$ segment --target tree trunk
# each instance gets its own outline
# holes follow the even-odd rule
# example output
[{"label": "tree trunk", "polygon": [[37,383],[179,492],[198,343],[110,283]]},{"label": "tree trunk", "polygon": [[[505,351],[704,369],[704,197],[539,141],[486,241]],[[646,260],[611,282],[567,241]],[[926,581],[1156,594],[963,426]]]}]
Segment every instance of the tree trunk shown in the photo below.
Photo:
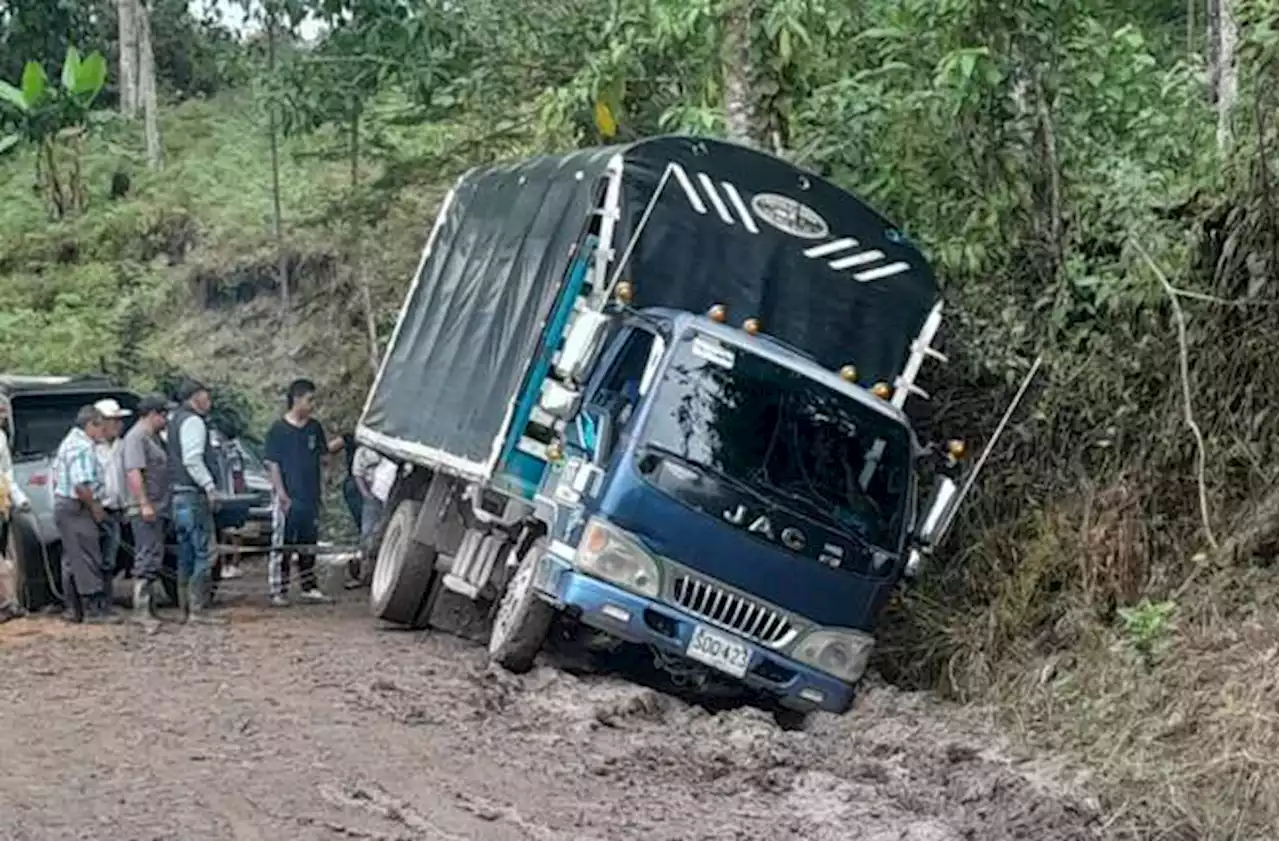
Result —
[{"label": "tree trunk", "polygon": [[1205,60],[1208,101],[1212,104],[1217,102],[1219,66],[1218,60],[1219,42],[1219,21],[1221,5],[1221,0],[1206,0],[1205,37]]},{"label": "tree trunk", "polygon": [[119,43],[119,69],[118,76],[119,106],[122,114],[130,118],[136,117],[139,105],[138,86],[138,36],[136,24],[137,0],[117,0],[118,33]]},{"label": "tree trunk", "polygon": [[156,77],[150,22],[150,10],[144,0],[136,0],[136,9],[137,55],[138,95],[144,114],[145,137],[148,168],[156,170],[163,168],[163,153],[158,123],[158,109]]},{"label": "tree trunk", "polygon": [[761,74],[752,51],[753,35],[757,10],[757,0],[731,0],[723,22],[722,67],[726,132],[729,139],[740,144],[762,149],[768,146],[770,133],[764,99],[759,89]]},{"label": "tree trunk", "polygon": [[360,140],[361,105],[358,99],[353,103],[349,126],[349,149],[350,185],[353,190],[358,186],[359,176]]},{"label": "tree trunk", "polygon": [[[282,310],[287,321],[290,313],[290,296],[287,257],[284,250],[282,213],[280,189],[279,152],[276,106],[273,98],[269,103],[268,114],[272,185],[273,219],[274,236],[277,252],[277,268]],[[268,12],[267,30],[268,38],[268,73],[274,84],[277,60],[277,19],[273,6]]]},{"label": "tree trunk", "polygon": [[[356,276],[364,311],[370,362],[372,373],[376,376],[378,370],[379,356],[376,321],[364,252],[363,237],[358,216],[353,209],[350,223],[353,246],[352,253],[356,271]],[[349,131],[349,148],[350,184],[353,198],[359,185],[360,163],[360,126],[362,107],[357,97],[352,104]]]},{"label": "tree trunk", "polygon": [[1240,72],[1236,57],[1240,40],[1240,29],[1230,0],[1217,0],[1217,74],[1217,95],[1215,99],[1217,107],[1217,151],[1224,156],[1231,150],[1231,117],[1235,110],[1235,101],[1239,98]]},{"label": "tree trunk", "polygon": [[1195,53],[1196,10],[1197,5],[1196,0],[1187,0],[1186,11],[1186,50],[1189,60]]}]

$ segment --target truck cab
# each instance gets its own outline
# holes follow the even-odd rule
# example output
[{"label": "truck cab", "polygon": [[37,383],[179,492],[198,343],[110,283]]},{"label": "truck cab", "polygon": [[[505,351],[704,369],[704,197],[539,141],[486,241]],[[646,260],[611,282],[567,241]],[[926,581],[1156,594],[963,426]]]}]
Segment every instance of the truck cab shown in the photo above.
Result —
[{"label": "truck cab", "polygon": [[567,424],[562,456],[544,486],[543,500],[557,509],[544,555],[532,580],[539,595],[593,628],[698,663],[801,708],[846,709],[873,647],[874,622],[904,570],[916,507],[916,461],[920,448],[901,410],[766,336],[688,313],[657,310],[640,312],[625,321],[586,388],[583,406]]}]

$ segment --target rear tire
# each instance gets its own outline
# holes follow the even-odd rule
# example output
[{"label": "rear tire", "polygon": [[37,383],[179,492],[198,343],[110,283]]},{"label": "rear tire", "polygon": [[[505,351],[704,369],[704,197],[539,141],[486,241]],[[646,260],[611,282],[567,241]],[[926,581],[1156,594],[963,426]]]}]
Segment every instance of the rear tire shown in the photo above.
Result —
[{"label": "rear tire", "polygon": [[546,638],[555,615],[554,607],[539,598],[533,586],[534,573],[545,546],[545,539],[539,538],[526,550],[515,573],[502,596],[493,624],[489,641],[490,659],[510,672],[520,674],[530,670]]},{"label": "rear tire", "polygon": [[414,534],[421,503],[407,498],[399,503],[388,521],[385,533],[379,547],[370,590],[370,608],[373,615],[380,620],[417,629],[426,628],[425,603],[428,599],[434,574],[435,550],[415,541]]},{"label": "rear tire", "polygon": [[43,546],[30,521],[20,515],[14,517],[9,524],[6,552],[12,561],[14,600],[29,613],[35,613],[58,601],[55,588],[60,588],[60,580],[50,581],[50,574],[60,577],[60,544]]}]

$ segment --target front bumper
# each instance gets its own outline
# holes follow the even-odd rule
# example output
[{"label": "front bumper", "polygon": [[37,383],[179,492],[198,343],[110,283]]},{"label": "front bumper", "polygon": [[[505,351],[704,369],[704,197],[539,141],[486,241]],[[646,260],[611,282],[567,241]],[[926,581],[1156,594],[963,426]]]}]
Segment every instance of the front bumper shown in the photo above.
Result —
[{"label": "front bumper", "polygon": [[803,711],[819,709],[842,714],[851,707],[854,697],[854,687],[834,677],[730,632],[700,620],[678,608],[632,593],[617,586],[581,573],[559,558],[548,554],[541,559],[533,585],[545,599],[587,625],[630,643],[650,645],[668,654],[688,660],[686,652],[695,629],[702,625],[746,644],[751,648],[751,659],[743,678],[714,672],[725,680],[737,680],[749,687],[774,697],[785,707]]}]

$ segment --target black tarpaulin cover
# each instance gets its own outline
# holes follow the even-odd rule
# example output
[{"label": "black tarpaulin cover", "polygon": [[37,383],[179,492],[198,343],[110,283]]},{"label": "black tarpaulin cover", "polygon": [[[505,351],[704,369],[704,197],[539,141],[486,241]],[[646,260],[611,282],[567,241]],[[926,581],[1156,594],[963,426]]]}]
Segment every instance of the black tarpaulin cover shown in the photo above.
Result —
[{"label": "black tarpaulin cover", "polygon": [[469,173],[458,182],[409,293],[364,412],[357,437],[383,451],[452,468],[468,476],[484,474],[544,322],[591,211],[597,183],[613,152],[605,148],[559,157],[546,157]]},{"label": "black tarpaulin cover", "polygon": [[515,398],[571,259],[571,248],[582,236],[610,158],[620,153],[624,160],[621,216],[613,244],[617,257],[632,246],[621,276],[634,282],[637,306],[665,306],[700,312],[717,302],[728,306],[733,323],[754,316],[763,322],[765,332],[834,369],[852,363],[864,385],[893,378],[901,369],[912,341],[938,296],[933,276],[923,256],[887,221],[837,186],[770,156],[727,143],[689,138],[660,138],[476,171],[461,178],[417,275],[365,409],[357,437],[385,451],[482,477],[495,457]]}]

